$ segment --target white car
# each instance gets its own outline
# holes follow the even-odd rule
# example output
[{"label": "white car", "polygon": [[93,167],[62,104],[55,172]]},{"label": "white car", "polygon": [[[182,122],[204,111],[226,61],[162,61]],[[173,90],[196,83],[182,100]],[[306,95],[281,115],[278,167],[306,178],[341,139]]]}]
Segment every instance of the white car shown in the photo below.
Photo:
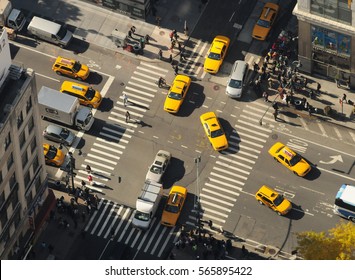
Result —
[{"label": "white car", "polygon": [[163,150],[159,150],[151,166],[150,166],[146,176],[146,180],[152,181],[160,183],[163,175],[166,170],[166,169],[170,162],[171,157],[171,153]]},{"label": "white car", "polygon": [[248,64],[245,62],[240,60],[236,60],[234,64],[231,73],[227,82],[226,93],[226,94],[232,98],[241,98],[244,85],[247,71],[248,71]]}]

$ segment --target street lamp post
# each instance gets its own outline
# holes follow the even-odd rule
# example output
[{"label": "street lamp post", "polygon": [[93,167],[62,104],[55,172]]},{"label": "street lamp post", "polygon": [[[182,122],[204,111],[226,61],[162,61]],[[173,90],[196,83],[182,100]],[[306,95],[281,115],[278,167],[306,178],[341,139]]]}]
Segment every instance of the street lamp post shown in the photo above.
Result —
[{"label": "street lamp post", "polygon": [[201,158],[199,155],[198,157],[194,159],[196,166],[196,193],[195,208],[197,208],[197,212],[196,210],[197,215],[196,219],[198,224],[198,229],[199,237],[201,237],[201,224],[200,209],[201,205],[200,204],[200,199],[199,180],[199,163],[201,162]]}]

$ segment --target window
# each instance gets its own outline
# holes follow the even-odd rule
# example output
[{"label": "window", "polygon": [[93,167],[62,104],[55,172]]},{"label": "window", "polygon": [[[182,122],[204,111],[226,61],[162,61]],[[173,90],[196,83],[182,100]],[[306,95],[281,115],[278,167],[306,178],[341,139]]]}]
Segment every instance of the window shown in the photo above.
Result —
[{"label": "window", "polygon": [[35,188],[37,193],[38,193],[41,187],[41,185],[40,176],[38,176],[35,182]]},{"label": "window", "polygon": [[14,162],[13,155],[13,154],[11,153],[7,161],[7,168],[9,171],[12,166]]},{"label": "window", "polygon": [[1,216],[0,214],[0,219],[2,228],[3,230],[8,220],[7,213],[7,211],[2,211]]},{"label": "window", "polygon": [[0,185],[1,185],[3,181],[2,170],[0,170]]},{"label": "window", "polygon": [[30,207],[33,200],[33,196],[32,192],[31,193],[30,191],[26,197],[27,208],[29,208]]},{"label": "window", "polygon": [[10,189],[12,189],[16,186],[17,182],[16,180],[16,176],[15,172],[14,172],[11,177],[9,181],[10,187]]},{"label": "window", "polygon": [[339,22],[352,25],[352,18],[351,10],[348,5],[348,0],[311,0],[311,13],[314,14]]},{"label": "window", "polygon": [[2,207],[5,202],[5,195],[4,191],[3,191],[0,196],[0,208],[2,208]]},{"label": "window", "polygon": [[37,155],[33,162],[33,171],[35,174],[39,166],[38,156],[37,158]]},{"label": "window", "polygon": [[22,165],[23,169],[25,169],[25,165],[26,166],[28,162],[28,158],[27,151],[25,150],[22,156]]},{"label": "window", "polygon": [[31,97],[30,97],[27,102],[26,105],[26,114],[28,114],[32,107],[32,101]]},{"label": "window", "polygon": [[31,153],[33,153],[36,149],[37,145],[36,140],[35,136],[31,142]]},{"label": "window", "polygon": [[22,131],[22,132],[19,137],[20,148],[21,150],[23,146],[25,143],[25,139],[26,141],[25,136],[25,131]]},{"label": "window", "polygon": [[28,184],[29,184],[31,179],[30,175],[30,171],[29,170],[25,173],[24,178],[24,183],[26,187],[26,192],[27,190]]},{"label": "window", "polygon": [[31,117],[28,123],[28,125],[29,135],[31,133],[34,127],[34,122],[33,117]]},{"label": "window", "polygon": [[5,150],[7,150],[7,149],[11,143],[11,136],[9,132],[7,136],[5,139]]},{"label": "window", "polygon": [[20,128],[21,124],[22,126],[23,120],[23,115],[22,111],[21,111],[17,119],[17,128]]}]

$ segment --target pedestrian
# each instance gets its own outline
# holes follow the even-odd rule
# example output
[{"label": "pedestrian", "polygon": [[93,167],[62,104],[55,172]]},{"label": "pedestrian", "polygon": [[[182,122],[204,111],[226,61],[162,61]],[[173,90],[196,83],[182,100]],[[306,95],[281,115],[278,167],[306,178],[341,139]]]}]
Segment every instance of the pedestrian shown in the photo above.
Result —
[{"label": "pedestrian", "polygon": [[160,48],[158,55],[159,55],[159,59],[162,60],[163,58],[163,54],[161,49]]},{"label": "pedestrian", "polygon": [[317,83],[317,92],[319,95],[321,87],[320,83]]},{"label": "pedestrian", "polygon": [[174,35],[174,30],[172,31],[171,32],[169,35],[171,41],[173,41]]},{"label": "pedestrian", "polygon": [[308,105],[308,110],[309,116],[312,116],[312,112],[313,108],[311,105]]},{"label": "pedestrian", "polygon": [[273,87],[273,82],[271,77],[269,77],[268,80],[268,85],[269,89],[272,89]]},{"label": "pedestrian", "polygon": [[172,64],[173,62],[172,54],[170,54],[169,57],[169,63]]},{"label": "pedestrian", "polygon": [[176,42],[175,44],[175,40],[174,40],[172,41],[171,42],[170,50],[172,53],[175,46]]},{"label": "pedestrian", "polygon": [[347,103],[347,96],[344,92],[342,99],[343,102]]},{"label": "pedestrian", "polygon": [[132,33],[133,34],[135,34],[136,28],[135,26],[132,26],[130,30]]},{"label": "pedestrian", "polygon": [[258,64],[255,62],[254,62],[253,66],[253,70],[255,74],[258,72],[259,68]]},{"label": "pedestrian", "polygon": [[130,115],[129,111],[126,111],[126,116],[125,114],[126,120],[126,122],[127,124],[130,119]]},{"label": "pedestrian", "polygon": [[188,36],[188,28],[186,25],[184,28],[184,32],[185,36]]},{"label": "pedestrian", "polygon": [[245,247],[245,245],[243,245],[241,250],[244,257],[245,256],[248,254],[248,251]]},{"label": "pedestrian", "polygon": [[179,37],[176,30],[175,29],[174,35],[174,39],[177,41]]},{"label": "pedestrian", "polygon": [[86,170],[89,175],[91,172],[91,166],[90,165],[86,165]]},{"label": "pedestrian", "polygon": [[178,47],[179,52],[181,53],[182,51],[182,47],[181,43],[177,41]]},{"label": "pedestrian", "polygon": [[124,107],[126,107],[128,103],[128,97],[125,92],[124,94],[123,92],[123,103]]},{"label": "pedestrian", "polygon": [[275,121],[278,119],[278,112],[276,109],[273,114]]},{"label": "pedestrian", "polygon": [[128,32],[128,36],[129,38],[133,38],[132,35],[132,31],[130,29]]},{"label": "pedestrian", "polygon": [[290,95],[286,95],[286,104],[288,107],[291,99]]},{"label": "pedestrian", "polygon": [[279,108],[278,105],[278,103],[276,101],[272,103],[274,104],[272,106],[276,112]]},{"label": "pedestrian", "polygon": [[154,19],[156,19],[156,22],[159,29],[160,27],[161,18],[162,17],[158,16]]},{"label": "pedestrian", "polygon": [[145,44],[149,44],[150,37],[147,33],[144,38]]},{"label": "pedestrian", "polygon": [[93,178],[89,173],[88,178],[89,184],[92,185],[94,184],[93,179]]},{"label": "pedestrian", "polygon": [[208,223],[209,228],[212,229],[213,225],[213,221],[211,220],[209,220]]},{"label": "pedestrian", "polygon": [[176,64],[174,68],[174,72],[176,76],[178,73],[178,64]]},{"label": "pedestrian", "polygon": [[182,50],[180,53],[180,61],[186,60],[186,58]]},{"label": "pedestrian", "polygon": [[265,91],[263,92],[264,102],[269,102],[268,96],[269,97],[268,93]]}]

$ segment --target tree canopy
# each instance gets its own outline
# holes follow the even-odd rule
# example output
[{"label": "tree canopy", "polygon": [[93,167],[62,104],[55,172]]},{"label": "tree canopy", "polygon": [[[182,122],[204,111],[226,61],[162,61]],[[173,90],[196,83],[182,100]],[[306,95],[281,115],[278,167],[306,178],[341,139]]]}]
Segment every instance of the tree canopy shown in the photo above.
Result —
[{"label": "tree canopy", "polygon": [[297,236],[298,243],[297,250],[300,255],[305,259],[310,260],[355,260],[355,224],[351,222],[342,222],[327,232],[319,232],[309,231],[298,233]]}]

